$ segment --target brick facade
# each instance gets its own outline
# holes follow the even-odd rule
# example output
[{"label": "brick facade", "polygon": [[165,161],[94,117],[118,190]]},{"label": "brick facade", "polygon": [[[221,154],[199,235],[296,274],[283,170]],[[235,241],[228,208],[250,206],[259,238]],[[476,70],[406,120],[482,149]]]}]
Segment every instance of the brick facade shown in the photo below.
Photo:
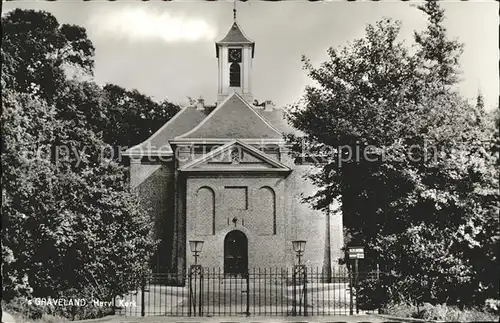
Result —
[{"label": "brick facade", "polygon": [[[161,241],[152,264],[160,272],[174,267],[183,272],[194,260],[188,246],[188,240],[204,240],[204,246],[198,262],[203,266],[225,268],[231,262],[245,265],[247,269],[292,266],[296,261],[291,240],[307,240],[303,260],[310,266],[323,268],[326,259],[331,258],[332,266],[336,266],[338,258],[342,257],[343,237],[342,215],[334,213],[330,214],[330,228],[326,227],[326,214],[313,209],[302,201],[303,197],[314,194],[317,188],[304,176],[312,170],[312,166],[294,164],[283,137],[283,133],[298,133],[286,123],[283,109],[274,108],[268,103],[264,108],[251,105],[250,76],[255,44],[245,37],[235,22],[227,36],[216,44],[219,69],[219,104],[214,110],[204,111],[203,100],[199,100],[197,106],[184,108],[146,141],[128,150],[125,155],[130,157],[131,186],[138,190],[143,207],[150,215],[155,224],[155,234]],[[230,58],[226,55],[228,48],[240,48],[244,53],[241,63],[244,88],[238,90],[227,86],[227,71]],[[326,240],[329,229],[330,241]]]},{"label": "brick facade", "polygon": [[[312,166],[302,165],[293,165],[291,172],[284,174],[246,174],[244,170],[227,173],[200,173],[178,176],[176,186],[175,181],[174,161],[166,162],[131,162],[131,181],[139,190],[141,201],[155,223],[156,235],[161,241],[158,252],[153,261],[160,271],[173,266],[185,267],[193,263],[192,253],[186,248],[188,240],[204,240],[204,246],[199,261],[203,266],[224,268],[224,240],[227,234],[233,230],[238,230],[244,233],[248,240],[248,268],[280,267],[293,265],[295,258],[291,241],[297,239],[303,239],[307,241],[305,253],[303,259],[309,266],[320,267],[324,265],[326,246],[326,213],[311,209],[310,205],[302,201],[302,197],[314,194],[316,188],[304,176],[312,170]],[[330,244],[332,265],[335,266],[338,258],[342,257],[341,249],[343,245],[342,216],[333,212],[330,216]],[[176,248],[175,229],[180,241]],[[174,186],[180,192],[174,193]]]}]

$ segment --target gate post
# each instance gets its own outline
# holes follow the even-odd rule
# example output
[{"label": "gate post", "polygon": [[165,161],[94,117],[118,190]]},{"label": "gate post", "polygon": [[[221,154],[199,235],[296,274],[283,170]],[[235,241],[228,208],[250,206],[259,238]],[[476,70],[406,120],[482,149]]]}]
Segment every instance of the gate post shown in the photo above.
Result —
[{"label": "gate post", "polygon": [[[294,265],[293,270],[293,281],[292,279],[293,287],[293,303],[292,316],[297,316],[297,284],[302,285],[302,291],[298,294],[299,306],[299,315],[302,315],[302,306],[304,306],[304,312],[303,312],[306,317],[307,313],[307,289],[306,276],[307,278],[306,270],[307,270],[305,265]],[[304,303],[301,301],[304,300]]]},{"label": "gate post", "polygon": [[308,315],[307,308],[307,269],[304,265],[303,275],[303,279],[304,283],[303,284],[304,302],[304,316],[306,316]]},{"label": "gate post", "polygon": [[292,316],[296,316],[297,311],[296,310],[296,289],[296,267],[294,266],[292,275],[293,293],[293,301]]},{"label": "gate post", "polygon": [[199,305],[199,310],[198,312],[199,316],[203,316],[203,276],[203,270],[201,266],[200,265],[199,276],[199,299],[198,297]]},{"label": "gate post", "polygon": [[193,298],[192,291],[192,269],[190,266],[190,270],[188,274],[188,316],[191,316],[192,306],[192,296]]},{"label": "gate post", "polygon": [[350,315],[353,315],[353,282],[351,269],[350,271],[348,267],[347,269],[348,270],[349,284],[349,290],[350,298],[349,307],[349,311]]},{"label": "gate post", "polygon": [[358,287],[359,273],[358,275],[359,269],[358,260],[356,257],[355,262],[355,273],[354,282],[356,294],[356,314],[359,314],[358,295]]},{"label": "gate post", "polygon": [[[198,301],[198,315],[201,316],[203,312],[203,306],[202,302],[203,298],[203,269],[201,265],[191,265],[189,275],[189,296],[188,301],[189,309],[188,314],[190,317],[193,310],[193,316],[196,316],[197,306],[196,302]],[[199,285],[199,288],[196,287]]]},{"label": "gate post", "polygon": [[249,305],[250,299],[250,291],[249,272],[247,272],[246,274],[245,272],[246,282],[247,292],[246,299],[247,303],[246,310],[246,316],[249,317],[250,315]]},{"label": "gate post", "polygon": [[146,278],[147,277],[143,276],[141,282],[141,316],[144,317],[145,315],[145,292]]}]

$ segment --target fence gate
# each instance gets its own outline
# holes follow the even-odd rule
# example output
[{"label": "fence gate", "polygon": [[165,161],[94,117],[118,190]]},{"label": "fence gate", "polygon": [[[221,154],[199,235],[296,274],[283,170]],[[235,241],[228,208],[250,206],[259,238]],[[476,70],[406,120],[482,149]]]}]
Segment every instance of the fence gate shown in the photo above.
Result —
[{"label": "fence gate", "polygon": [[321,270],[306,267],[253,269],[243,274],[228,274],[219,268],[206,268],[197,266],[190,269],[187,275],[168,274],[152,274],[145,278],[142,284],[124,296],[116,298],[117,314],[136,316],[152,316],[156,315],[169,316],[306,316],[329,315],[347,315],[359,312],[357,308],[355,282],[347,269],[338,269],[329,274]]}]

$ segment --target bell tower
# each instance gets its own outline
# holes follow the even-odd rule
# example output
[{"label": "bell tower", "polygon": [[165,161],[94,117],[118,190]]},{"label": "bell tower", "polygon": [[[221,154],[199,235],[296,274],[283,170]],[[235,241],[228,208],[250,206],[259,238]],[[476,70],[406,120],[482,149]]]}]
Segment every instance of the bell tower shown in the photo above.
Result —
[{"label": "bell tower", "polygon": [[218,59],[218,91],[217,102],[220,103],[229,95],[234,92],[239,93],[250,105],[253,101],[251,86],[251,76],[252,62],[254,55],[255,43],[245,36],[237,22],[236,17],[236,7],[233,10],[233,23],[230,29],[224,38],[216,43],[216,56]]}]

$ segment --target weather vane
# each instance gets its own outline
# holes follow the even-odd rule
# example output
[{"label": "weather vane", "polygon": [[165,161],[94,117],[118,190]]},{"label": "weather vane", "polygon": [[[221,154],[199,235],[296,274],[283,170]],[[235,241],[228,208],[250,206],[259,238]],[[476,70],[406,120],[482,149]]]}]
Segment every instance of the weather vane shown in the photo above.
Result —
[{"label": "weather vane", "polygon": [[233,9],[233,17],[236,22],[236,0],[234,0],[233,3],[234,4]]}]

